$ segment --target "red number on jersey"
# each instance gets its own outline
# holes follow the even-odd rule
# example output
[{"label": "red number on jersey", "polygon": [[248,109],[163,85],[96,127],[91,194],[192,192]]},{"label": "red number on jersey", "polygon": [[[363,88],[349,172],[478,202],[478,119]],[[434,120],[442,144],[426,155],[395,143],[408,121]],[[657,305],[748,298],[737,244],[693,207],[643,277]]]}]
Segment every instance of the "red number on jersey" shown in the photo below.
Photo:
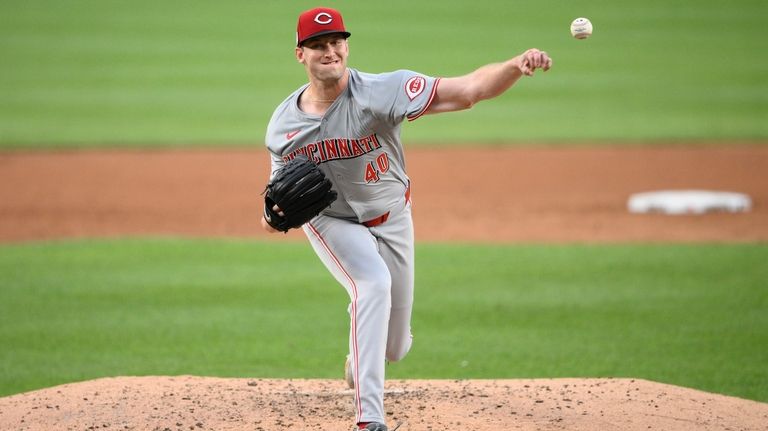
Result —
[{"label": "red number on jersey", "polygon": [[388,171],[389,167],[389,162],[388,158],[387,153],[383,153],[377,157],[376,161],[378,166],[381,173],[385,173]]},{"label": "red number on jersey", "polygon": [[365,177],[365,181],[368,183],[374,182],[374,183],[379,181],[379,174],[377,170],[375,168],[373,162],[370,162],[366,167]]}]

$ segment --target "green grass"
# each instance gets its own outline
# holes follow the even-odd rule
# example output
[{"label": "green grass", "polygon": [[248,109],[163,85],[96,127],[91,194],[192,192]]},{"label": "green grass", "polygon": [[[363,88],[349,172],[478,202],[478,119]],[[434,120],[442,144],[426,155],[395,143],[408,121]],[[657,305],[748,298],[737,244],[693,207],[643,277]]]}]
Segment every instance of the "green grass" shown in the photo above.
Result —
[{"label": "green grass", "polygon": [[[768,402],[768,294],[766,290],[768,245],[638,245],[478,246],[426,244],[417,246],[417,286],[414,324],[415,346],[406,361],[388,366],[390,378],[449,378],[624,377],[643,378]],[[185,374],[246,377],[339,378],[347,339],[346,293],[331,278],[306,244],[157,239],[39,243],[0,245],[0,395],[104,376]]]},{"label": "green grass", "polygon": [[[426,118],[405,127],[405,138],[413,143],[510,142],[653,142],[683,140],[766,140],[768,136],[768,59],[764,23],[768,16],[768,3],[762,0],[703,0],[623,2],[592,0],[573,2],[543,0],[454,2],[393,0],[386,2],[327,1],[343,11],[351,36],[351,66],[373,72],[407,68],[438,76],[462,75],[485,63],[506,59],[533,45],[548,51],[556,61],[553,71],[520,83],[511,93],[466,112]],[[221,2],[56,0],[4,0],[0,5],[0,147],[235,144],[260,146],[272,109],[307,78],[293,58],[294,23],[299,12],[317,4],[313,1],[233,1]],[[589,16],[595,25],[595,36],[579,42],[568,34],[569,22],[577,16]]]}]

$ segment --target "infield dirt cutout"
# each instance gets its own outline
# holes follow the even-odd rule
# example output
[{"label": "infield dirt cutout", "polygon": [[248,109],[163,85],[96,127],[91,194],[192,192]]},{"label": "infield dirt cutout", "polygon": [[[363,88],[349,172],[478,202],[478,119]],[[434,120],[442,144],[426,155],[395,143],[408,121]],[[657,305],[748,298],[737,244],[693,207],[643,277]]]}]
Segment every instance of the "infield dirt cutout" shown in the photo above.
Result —
[{"label": "infield dirt cutout", "polygon": [[[768,145],[696,146],[674,145],[646,147],[503,147],[479,149],[407,149],[408,171],[413,182],[414,217],[417,241],[553,242],[754,242],[768,239]],[[261,196],[269,166],[266,152],[260,147],[253,150],[120,150],[40,152],[14,151],[0,153],[0,241],[11,242],[85,237],[190,236],[303,240],[300,232],[269,237],[260,231]],[[560,379],[532,380],[388,381],[385,402],[390,428],[402,423],[399,431],[424,430],[768,430],[768,404],[635,379]],[[271,380],[188,377],[115,377],[66,385],[0,398],[0,430],[276,430],[291,429],[350,430],[352,423],[352,392],[346,389],[340,375],[339,380]],[[673,216],[628,214],[626,201],[631,193],[660,189],[702,189],[743,192],[751,196],[754,208],[748,213]]]}]

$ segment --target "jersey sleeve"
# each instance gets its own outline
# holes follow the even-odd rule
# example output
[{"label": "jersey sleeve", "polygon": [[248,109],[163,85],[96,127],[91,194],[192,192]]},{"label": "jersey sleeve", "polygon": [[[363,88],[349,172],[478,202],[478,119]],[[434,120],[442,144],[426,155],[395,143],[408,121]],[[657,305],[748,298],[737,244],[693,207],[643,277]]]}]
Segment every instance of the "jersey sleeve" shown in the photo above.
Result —
[{"label": "jersey sleeve", "polygon": [[265,145],[270,157],[270,170],[269,181],[271,181],[275,173],[285,164],[281,156],[277,153],[279,145],[278,139],[276,138],[277,132],[275,132],[275,117],[274,115],[267,127],[267,131],[265,137]]},{"label": "jersey sleeve", "polygon": [[269,182],[274,178],[275,173],[285,165],[285,163],[282,158],[271,152],[270,153],[270,169]]},{"label": "jersey sleeve", "polygon": [[397,124],[406,119],[412,121],[420,117],[427,111],[435,96],[439,78],[429,77],[410,70],[401,70],[380,75],[377,83],[372,89],[371,104],[376,112],[393,124]]}]

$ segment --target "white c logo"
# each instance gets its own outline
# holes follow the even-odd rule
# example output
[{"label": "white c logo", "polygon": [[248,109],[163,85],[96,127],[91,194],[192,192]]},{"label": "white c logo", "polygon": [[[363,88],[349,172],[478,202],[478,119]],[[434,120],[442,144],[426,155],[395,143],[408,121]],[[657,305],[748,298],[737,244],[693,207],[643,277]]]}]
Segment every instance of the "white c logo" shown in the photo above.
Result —
[{"label": "white c logo", "polygon": [[315,22],[322,25],[326,25],[331,23],[333,19],[331,15],[325,12],[321,12],[316,15],[314,19]]}]

